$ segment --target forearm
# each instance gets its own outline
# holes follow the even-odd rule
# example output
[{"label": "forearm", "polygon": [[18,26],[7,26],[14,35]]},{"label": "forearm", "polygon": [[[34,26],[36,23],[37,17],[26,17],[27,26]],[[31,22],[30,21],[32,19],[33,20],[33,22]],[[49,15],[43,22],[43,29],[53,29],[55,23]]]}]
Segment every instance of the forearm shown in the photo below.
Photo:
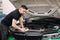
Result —
[{"label": "forearm", "polygon": [[19,20],[21,28],[22,27],[24,27],[23,23],[23,19],[22,16]]},{"label": "forearm", "polygon": [[20,29],[20,27],[16,25],[12,25],[12,27],[16,29]]},{"label": "forearm", "polygon": [[20,22],[20,26],[23,27],[24,27],[23,22]]},{"label": "forearm", "polygon": [[12,21],[12,27],[16,29],[22,29],[17,25],[16,24],[17,21],[14,19]]}]

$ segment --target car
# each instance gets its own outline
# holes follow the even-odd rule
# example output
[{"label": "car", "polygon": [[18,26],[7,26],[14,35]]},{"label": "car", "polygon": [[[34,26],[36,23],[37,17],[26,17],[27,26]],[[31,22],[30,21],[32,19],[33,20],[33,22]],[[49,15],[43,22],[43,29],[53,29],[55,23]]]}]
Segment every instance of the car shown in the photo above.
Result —
[{"label": "car", "polygon": [[[22,39],[25,38],[26,40],[30,40],[31,39],[31,40],[42,40],[42,38],[41,38],[42,36],[47,38],[51,37],[51,38],[56,38],[56,35],[58,37],[60,36],[60,33],[59,33],[60,31],[59,30],[60,30],[60,18],[56,18],[56,17],[47,17],[47,18],[37,19],[37,20],[28,20],[28,21],[26,20],[25,25],[27,27],[30,29],[29,31],[26,32],[21,32],[19,30],[11,30],[9,31],[14,38],[18,40],[18,39]],[[29,21],[31,21],[30,23]],[[34,37],[32,38],[32,37]],[[59,29],[59,30],[58,29]],[[23,36],[23,37],[22,36]],[[38,37],[37,37],[38,36]],[[60,39],[60,38],[59,38]],[[49,40],[49,39],[48,40]]]},{"label": "car", "polygon": [[6,15],[2,13],[0,13],[0,23],[1,21]]},{"label": "car", "polygon": [[[26,36],[27,38],[26,39],[29,40],[31,37],[28,37],[28,36],[37,36],[37,33],[39,35],[41,34],[40,32],[41,32],[40,29],[44,29],[44,31],[41,33],[44,34],[44,35],[41,36],[46,36],[49,37],[51,35],[53,37],[53,36],[56,36],[56,33],[59,34],[57,36],[60,35],[60,33],[58,33],[58,31],[55,30],[58,30],[60,28],[60,18],[56,18],[56,17],[47,17],[47,18],[37,19],[37,20],[30,20],[29,19],[25,21],[25,24],[24,25],[27,26],[29,29],[32,29],[29,31],[24,33],[23,32],[19,32],[16,29],[15,31],[12,31],[11,29],[9,30],[9,37],[12,36],[13,38],[15,38],[15,39],[20,39],[20,37],[21,37],[21,39],[23,39],[23,37],[20,36]],[[1,22],[1,20],[7,15],[3,14],[2,13],[0,14],[0,22]],[[37,40],[40,40],[37,38]],[[38,31],[36,32],[36,30]],[[22,34],[20,35],[20,33]],[[47,35],[45,35],[45,34],[47,34]],[[46,30],[46,29],[48,29]],[[53,29],[55,29],[53,30]],[[45,32],[45,31],[47,31]],[[55,33],[53,34],[53,33]],[[34,35],[34,34],[36,34]],[[31,31],[32,30],[32,31]],[[34,30],[35,30],[35,31]],[[46,33],[47,32],[47,33]],[[48,36],[47,35],[48,35]],[[25,37],[24,37],[25,38]],[[34,38],[34,37],[33,37]]]}]

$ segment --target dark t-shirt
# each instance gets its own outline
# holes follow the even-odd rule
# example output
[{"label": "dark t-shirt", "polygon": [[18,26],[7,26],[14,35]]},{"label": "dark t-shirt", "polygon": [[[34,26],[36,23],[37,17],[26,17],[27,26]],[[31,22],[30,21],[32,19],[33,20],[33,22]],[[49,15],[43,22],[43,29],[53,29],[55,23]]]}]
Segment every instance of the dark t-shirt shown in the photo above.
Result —
[{"label": "dark t-shirt", "polygon": [[14,19],[19,20],[19,19],[21,16],[21,14],[20,14],[18,9],[17,9],[13,11],[6,16],[6,17],[0,22],[6,26],[11,26],[12,24],[12,19]]}]

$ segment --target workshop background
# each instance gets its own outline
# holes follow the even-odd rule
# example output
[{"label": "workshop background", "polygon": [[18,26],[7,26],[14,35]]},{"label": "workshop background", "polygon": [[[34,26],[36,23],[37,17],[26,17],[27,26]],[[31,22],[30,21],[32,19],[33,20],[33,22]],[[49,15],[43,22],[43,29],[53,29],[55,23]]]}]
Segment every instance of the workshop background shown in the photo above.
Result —
[{"label": "workshop background", "polygon": [[[58,7],[58,9],[52,15],[49,16],[57,17],[60,18],[60,0],[0,0],[0,14],[6,14],[6,15],[9,14],[11,11],[15,10],[16,8],[20,8],[21,5],[23,5],[23,4],[26,5],[28,8],[36,12],[39,12],[39,13],[45,13],[48,12],[51,9],[55,7]],[[28,14],[26,14],[26,16],[25,16],[26,18],[28,17],[28,18],[33,17],[31,15]],[[43,16],[39,17],[39,18],[43,18]],[[43,40],[48,40],[44,38]],[[38,18],[38,17],[37,17]]]},{"label": "workshop background", "polygon": [[[48,12],[48,10],[52,9],[50,8],[58,7],[57,11],[55,12],[51,15],[49,16],[52,16],[60,18],[60,0],[2,0],[2,5],[3,9],[2,7],[3,11],[4,14],[9,14],[9,13],[17,8],[19,8],[22,4],[27,5],[28,8],[36,12],[43,13]],[[30,17],[29,14],[28,17]]]},{"label": "workshop background", "polygon": [[0,13],[2,13],[3,12],[2,7],[2,0],[0,0]]}]

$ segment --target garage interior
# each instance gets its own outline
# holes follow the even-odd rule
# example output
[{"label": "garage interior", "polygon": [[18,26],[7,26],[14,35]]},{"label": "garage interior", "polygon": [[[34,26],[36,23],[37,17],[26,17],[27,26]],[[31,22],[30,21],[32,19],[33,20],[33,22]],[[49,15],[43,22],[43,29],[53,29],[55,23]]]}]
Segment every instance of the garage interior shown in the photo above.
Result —
[{"label": "garage interior", "polygon": [[[40,26],[43,26],[43,24],[45,25],[46,22],[47,22],[47,26],[49,26],[50,29],[50,25],[53,25],[51,27],[54,26],[55,28],[58,28],[60,26],[59,24],[60,24],[60,21],[59,20],[60,20],[60,0],[9,0],[16,8],[20,8],[21,5],[26,5],[32,11],[31,14],[26,14],[23,17],[26,18],[27,21],[28,21],[28,23],[25,24],[28,24],[28,26],[30,25],[31,26],[33,25],[33,26],[35,25],[36,26],[38,25],[39,26],[40,25]],[[52,33],[52,34],[49,34],[49,33],[45,35],[43,35],[43,39],[42,40],[60,40],[60,31],[58,31],[58,33]],[[30,38],[31,40],[36,40],[37,39],[37,40],[40,40],[39,36],[38,39],[37,39],[37,36],[36,39],[35,39],[35,37],[33,37],[34,39],[31,39],[31,36],[33,35],[36,36],[36,34],[38,35],[39,34],[39,32],[38,33],[32,32],[30,30],[29,32],[25,33],[28,34],[27,37],[26,37],[27,39],[24,40],[29,40]],[[18,36],[17,39],[19,39],[20,37],[18,33],[16,33]],[[48,17],[53,17],[53,18],[48,18]],[[26,36],[23,32],[24,36]],[[47,30],[50,31],[51,29]],[[16,40],[16,39],[13,39],[13,40]],[[29,20],[27,20],[28,18]],[[29,22],[31,22],[30,24]],[[33,27],[32,29],[34,29]],[[30,31],[31,33],[29,33]],[[31,30],[34,31],[34,30]],[[16,36],[16,35],[13,35]],[[34,12],[32,13],[32,12]],[[51,13],[49,14],[49,13]],[[41,15],[41,14],[43,14]],[[52,14],[50,15],[50,14]],[[45,18],[47,18],[45,19]],[[33,20],[31,21],[31,20]],[[50,24],[50,23],[52,23]],[[33,33],[31,34],[31,33]],[[29,12],[28,12],[29,13]],[[33,13],[34,13],[34,14]],[[36,13],[36,14],[35,14]],[[47,14],[46,13],[47,13]],[[45,14],[46,14],[46,15]],[[36,23],[35,23],[36,22]],[[41,23],[40,23],[41,22]],[[56,23],[56,24],[55,23]],[[15,32],[14,32],[15,33]],[[29,35],[30,34],[30,35]],[[30,36],[30,37],[29,36]],[[13,37],[12,37],[13,38]],[[25,37],[24,37],[25,38]],[[8,39],[9,40],[9,39]]]}]

